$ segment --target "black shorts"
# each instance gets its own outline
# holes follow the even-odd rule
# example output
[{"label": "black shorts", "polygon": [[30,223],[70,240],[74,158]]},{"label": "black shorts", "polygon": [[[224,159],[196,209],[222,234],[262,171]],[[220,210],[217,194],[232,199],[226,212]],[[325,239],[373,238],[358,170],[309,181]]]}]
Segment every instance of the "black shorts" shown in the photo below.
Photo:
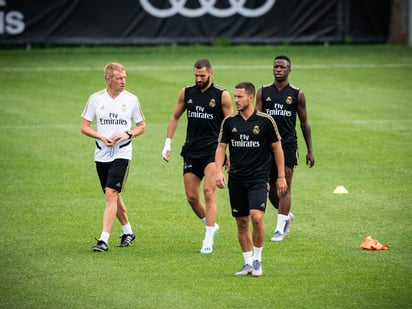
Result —
[{"label": "black shorts", "polygon": [[[285,166],[289,168],[294,169],[298,164],[298,150],[296,146],[289,146],[285,145],[287,146],[281,146],[283,147]],[[269,183],[272,184],[276,182],[278,175],[277,168],[274,158],[272,161],[270,174]]]},{"label": "black shorts", "polygon": [[96,168],[97,172],[103,192],[105,192],[105,188],[108,187],[116,190],[119,192],[121,192],[127,179],[130,161],[126,159],[116,159],[111,162],[96,162]]},{"label": "black shorts", "polygon": [[192,173],[196,175],[199,179],[203,179],[204,175],[204,171],[207,165],[213,162],[215,162],[215,156],[214,155],[195,159],[187,157],[183,157],[183,175],[187,173]]},{"label": "black shorts", "polygon": [[265,212],[268,195],[268,183],[265,181],[256,181],[248,183],[243,183],[232,181],[229,176],[228,186],[231,208],[233,217],[241,217],[248,216],[251,209],[256,209]]}]

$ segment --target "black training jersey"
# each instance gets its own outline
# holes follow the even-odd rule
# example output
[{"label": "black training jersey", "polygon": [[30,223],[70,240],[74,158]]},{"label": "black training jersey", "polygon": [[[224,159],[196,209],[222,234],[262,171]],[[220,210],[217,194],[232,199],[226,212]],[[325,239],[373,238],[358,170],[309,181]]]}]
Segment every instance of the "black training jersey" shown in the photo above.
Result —
[{"label": "black training jersey", "polygon": [[195,85],[189,86],[185,88],[184,100],[186,109],[188,123],[187,124],[186,140],[184,146],[183,144],[181,155],[193,158],[198,158],[215,154],[220,126],[224,116],[222,108],[222,94],[224,90],[213,83],[204,93]]},{"label": "black training jersey", "polygon": [[231,179],[244,182],[254,181],[257,179],[263,179],[267,180],[269,176],[273,150],[271,144],[281,139],[275,122],[273,118],[264,113],[255,110],[254,114],[245,121],[238,112],[225,118],[222,124],[218,141],[229,145],[229,149],[231,166],[229,172]]},{"label": "black training jersey", "polygon": [[295,127],[296,125],[296,118],[298,99],[298,94],[300,89],[289,84],[283,89],[279,91],[276,86],[273,84],[262,86],[262,100],[263,106],[262,111],[272,116],[277,124],[282,140],[282,144],[297,144],[297,136]]}]

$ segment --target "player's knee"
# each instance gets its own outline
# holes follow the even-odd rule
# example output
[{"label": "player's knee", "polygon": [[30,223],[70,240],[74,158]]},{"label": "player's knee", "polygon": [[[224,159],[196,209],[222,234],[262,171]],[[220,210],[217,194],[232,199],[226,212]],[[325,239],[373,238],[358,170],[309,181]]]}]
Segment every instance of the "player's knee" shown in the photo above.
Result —
[{"label": "player's knee", "polygon": [[205,188],[204,191],[204,196],[205,200],[207,203],[212,202],[215,200],[216,196],[216,190],[211,188]]},{"label": "player's knee", "polygon": [[252,224],[254,227],[263,225],[263,219],[264,218],[260,217],[253,216],[251,219]]},{"label": "player's knee", "polygon": [[188,193],[186,197],[187,198],[187,202],[191,205],[196,205],[199,199],[199,198],[196,194],[192,194]]}]

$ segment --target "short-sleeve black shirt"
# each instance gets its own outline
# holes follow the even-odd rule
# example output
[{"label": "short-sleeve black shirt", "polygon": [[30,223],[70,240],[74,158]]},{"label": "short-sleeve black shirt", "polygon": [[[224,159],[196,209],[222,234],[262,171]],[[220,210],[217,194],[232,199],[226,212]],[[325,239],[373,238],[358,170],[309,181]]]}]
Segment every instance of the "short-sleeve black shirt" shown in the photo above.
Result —
[{"label": "short-sleeve black shirt", "polygon": [[228,144],[229,148],[231,166],[229,172],[230,179],[242,182],[249,182],[258,179],[263,179],[267,180],[269,176],[273,150],[272,149],[272,143],[281,139],[275,122],[272,117],[264,113],[255,110],[254,114],[246,120],[238,113],[232,115],[225,118],[222,124],[219,136],[219,142]]}]

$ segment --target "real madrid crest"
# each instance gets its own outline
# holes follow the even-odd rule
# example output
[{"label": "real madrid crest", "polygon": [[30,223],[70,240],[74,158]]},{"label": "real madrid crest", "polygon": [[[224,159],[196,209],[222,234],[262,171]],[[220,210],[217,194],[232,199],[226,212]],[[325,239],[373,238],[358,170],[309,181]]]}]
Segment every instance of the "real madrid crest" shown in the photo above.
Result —
[{"label": "real madrid crest", "polygon": [[252,131],[255,135],[259,134],[260,133],[260,129],[258,125],[255,125]]},{"label": "real madrid crest", "polygon": [[215,99],[211,99],[209,103],[209,105],[212,109],[213,108],[216,106],[216,102]]},{"label": "real madrid crest", "polygon": [[286,100],[285,101],[289,106],[292,102],[292,97],[291,96],[287,96]]},{"label": "real madrid crest", "polygon": [[124,103],[121,107],[121,111],[124,112],[126,112],[127,108],[125,104]]}]

